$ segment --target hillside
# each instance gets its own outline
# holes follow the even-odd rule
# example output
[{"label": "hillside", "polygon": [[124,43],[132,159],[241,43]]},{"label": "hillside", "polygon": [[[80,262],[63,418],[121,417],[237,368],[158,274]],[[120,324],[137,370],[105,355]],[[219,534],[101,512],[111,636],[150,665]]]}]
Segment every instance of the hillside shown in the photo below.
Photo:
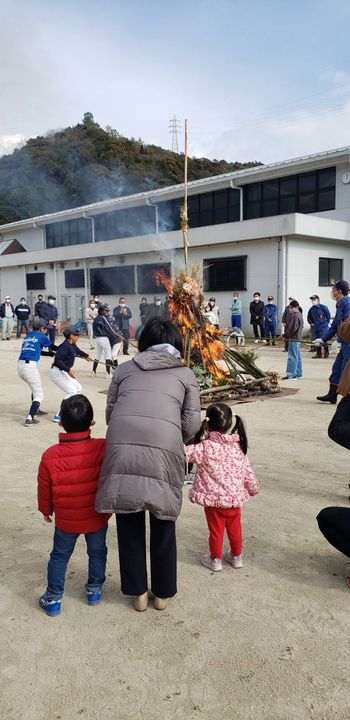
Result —
[{"label": "hillside", "polygon": [[[183,182],[183,156],[153,145],[148,145],[139,140],[125,138],[108,125],[105,130],[95,122],[91,113],[85,113],[83,121],[77,125],[45,136],[31,139],[21,148],[16,150],[10,155],[0,158],[0,225],[5,223],[103,200],[113,197],[139,192]],[[260,163],[229,163],[225,161],[191,158],[188,164],[188,175],[189,181],[253,166]]]}]

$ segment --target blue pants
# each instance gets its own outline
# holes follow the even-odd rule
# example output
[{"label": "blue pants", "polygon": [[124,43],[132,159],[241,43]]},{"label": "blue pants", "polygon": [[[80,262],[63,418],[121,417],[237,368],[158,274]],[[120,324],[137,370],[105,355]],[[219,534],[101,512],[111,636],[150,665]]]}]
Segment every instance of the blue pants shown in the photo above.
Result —
[{"label": "blue pants", "polygon": [[26,334],[30,333],[29,332],[29,319],[25,319],[25,320],[18,318],[17,321],[17,338],[21,337],[22,330],[22,326],[24,325],[26,329]]},{"label": "blue pants", "polygon": [[333,384],[338,385],[340,381],[340,378],[345,367],[350,357],[349,352],[349,347],[348,344],[345,350],[342,345],[338,353],[332,368],[331,374],[329,378],[330,383]]},{"label": "blue pants", "polygon": [[301,343],[298,341],[288,340],[288,357],[286,374],[289,378],[293,378],[302,377],[302,364],[300,348]]},{"label": "blue pants", "polygon": [[272,322],[270,322],[265,318],[264,328],[265,330],[265,336],[268,340],[269,339],[271,334],[271,338],[275,338],[277,334],[277,325],[276,320],[272,320]]},{"label": "blue pants", "polygon": [[[69,560],[74,550],[79,533],[68,533],[55,528],[53,547],[48,565],[47,578],[47,593],[49,599],[58,599],[62,597],[64,591],[65,575]],[[107,523],[103,528],[98,531],[92,532],[85,534],[88,555],[89,559],[88,568],[88,579],[85,589],[92,591],[100,591],[102,586],[105,581],[105,572],[107,556],[106,536],[107,530]]]},{"label": "blue pants", "polygon": [[242,329],[242,326],[241,315],[231,315],[231,326],[233,327],[237,327],[241,329]]}]

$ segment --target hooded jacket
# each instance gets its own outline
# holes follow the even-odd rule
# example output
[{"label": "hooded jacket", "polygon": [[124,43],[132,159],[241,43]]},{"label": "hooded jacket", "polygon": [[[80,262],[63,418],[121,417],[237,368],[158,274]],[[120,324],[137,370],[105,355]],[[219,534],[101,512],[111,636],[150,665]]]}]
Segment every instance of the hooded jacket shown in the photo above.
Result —
[{"label": "hooded jacket", "polygon": [[55,514],[55,526],[63,532],[72,533],[87,533],[100,530],[108,521],[110,515],[100,515],[94,510],[94,506],[97,483],[105,445],[104,439],[91,438],[91,431],[71,433],[59,433],[59,443],[52,446],[45,451],[41,459],[38,472],[38,510],[45,515]]},{"label": "hooded jacket", "polygon": [[186,461],[195,463],[197,467],[195,478],[188,498],[194,503],[206,506],[222,508],[240,507],[248,500],[249,496],[257,494],[259,490],[259,484],[247,458],[240,447],[238,434],[224,434],[217,432],[210,432],[208,438],[197,444],[185,447]]},{"label": "hooded jacket", "polygon": [[159,519],[176,520],[181,508],[185,466],[183,443],[191,439],[199,429],[201,424],[199,394],[194,373],[176,357],[168,352],[149,349],[132,360],[121,365],[115,373],[108,392],[106,414],[108,429],[106,439],[106,449],[97,492],[95,508],[99,512],[130,513],[149,509]]}]

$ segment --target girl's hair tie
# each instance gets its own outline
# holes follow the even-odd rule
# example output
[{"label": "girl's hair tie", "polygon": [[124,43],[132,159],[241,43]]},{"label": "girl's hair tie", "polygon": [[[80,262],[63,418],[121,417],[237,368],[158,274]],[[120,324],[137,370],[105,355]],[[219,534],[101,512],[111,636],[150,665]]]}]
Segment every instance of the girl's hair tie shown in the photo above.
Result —
[{"label": "girl's hair tie", "polygon": [[210,422],[208,421],[210,421],[209,417],[206,416],[204,419],[204,421]]}]

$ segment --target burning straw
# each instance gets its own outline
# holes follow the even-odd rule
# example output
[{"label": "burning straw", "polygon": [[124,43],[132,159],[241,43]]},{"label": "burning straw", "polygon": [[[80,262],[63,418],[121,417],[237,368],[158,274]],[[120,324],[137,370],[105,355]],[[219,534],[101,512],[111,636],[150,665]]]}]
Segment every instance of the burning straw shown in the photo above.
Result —
[{"label": "burning straw", "polygon": [[266,392],[279,392],[276,373],[265,373],[256,366],[252,351],[229,348],[223,340],[223,330],[219,330],[208,322],[204,314],[204,299],[198,278],[199,268],[194,267],[191,274],[183,270],[173,281],[168,277],[160,273],[155,274],[157,283],[165,286],[169,297],[168,305],[170,316],[179,329],[183,337],[184,345],[184,361],[194,371],[203,394],[233,391],[237,394],[241,393],[246,394],[248,389],[255,391],[257,387]]}]

